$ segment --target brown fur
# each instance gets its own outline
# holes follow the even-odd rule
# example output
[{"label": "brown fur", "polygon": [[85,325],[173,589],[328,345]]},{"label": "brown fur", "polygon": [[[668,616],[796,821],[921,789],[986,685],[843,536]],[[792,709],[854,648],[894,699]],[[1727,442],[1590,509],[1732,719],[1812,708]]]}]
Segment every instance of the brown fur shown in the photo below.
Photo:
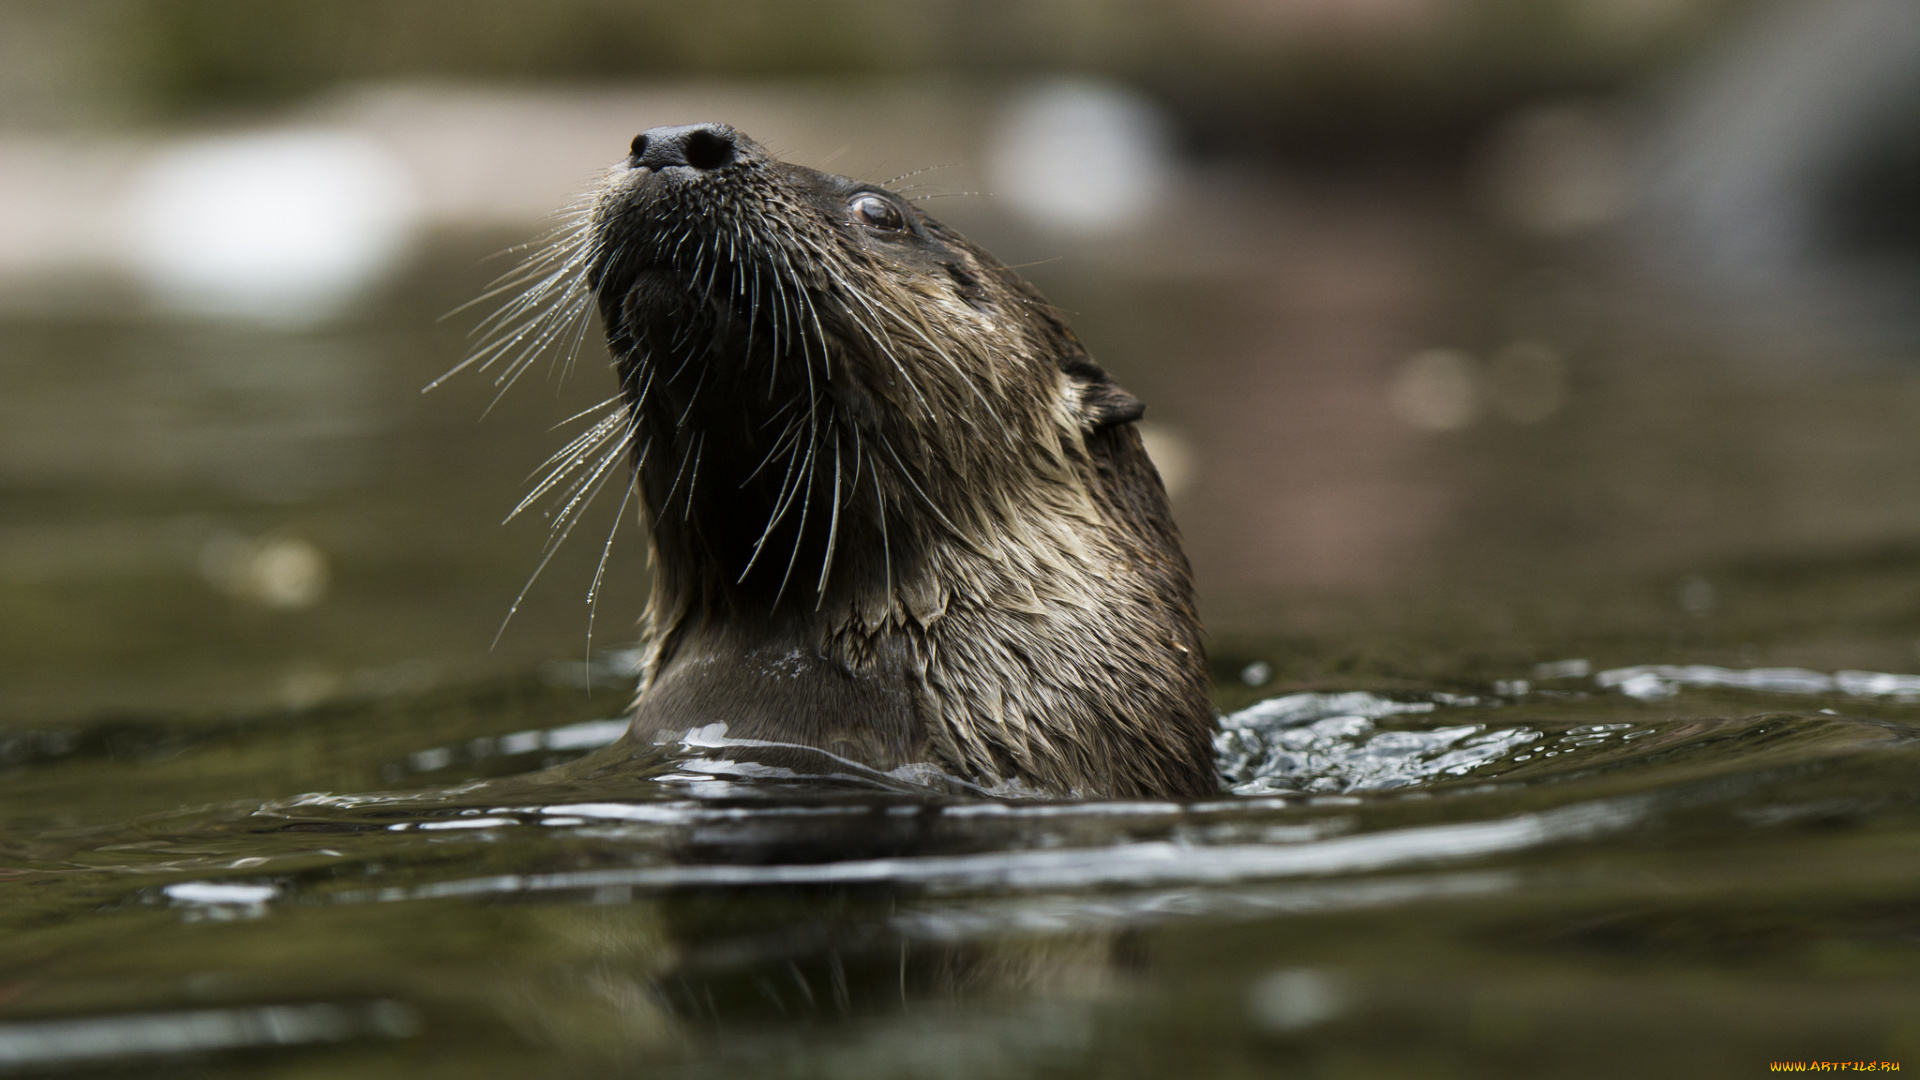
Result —
[{"label": "brown fur", "polygon": [[[888,191],[778,161],[729,128],[707,127],[731,148],[721,166],[645,165],[638,156],[612,171],[585,221],[584,265],[622,381],[621,419],[651,531],[654,578],[649,659],[629,743],[669,741],[688,729],[723,722],[728,737],[816,747],[881,770],[922,762],[982,784],[1058,795],[1195,796],[1216,791],[1206,670],[1188,568],[1160,481],[1132,424],[1142,407],[1094,364],[1058,314],[1020,276]],[[875,225],[852,208],[870,194],[899,212]]]}]

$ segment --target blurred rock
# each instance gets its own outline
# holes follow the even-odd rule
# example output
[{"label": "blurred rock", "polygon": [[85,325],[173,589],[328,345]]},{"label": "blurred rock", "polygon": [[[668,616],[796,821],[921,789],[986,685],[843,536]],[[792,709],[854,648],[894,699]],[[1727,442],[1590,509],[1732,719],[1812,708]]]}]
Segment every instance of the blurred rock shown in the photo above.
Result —
[{"label": "blurred rock", "polygon": [[1062,232],[1107,233],[1138,227],[1165,197],[1175,170],[1171,121],[1153,101],[1117,85],[1084,80],[1060,80],[1031,88],[1016,95],[993,124],[988,151],[988,169],[993,187],[1029,224]]},{"label": "blurred rock", "polygon": [[324,553],[310,542],[290,534],[252,539],[224,532],[211,536],[202,547],[199,565],[203,578],[227,595],[279,611],[300,611],[315,606],[326,596],[330,570]]},{"label": "blurred rock", "polygon": [[1751,354],[1830,367],[1837,344],[1903,352],[1920,342],[1920,214],[1914,210],[1920,180],[1920,7],[1909,0],[1800,0],[1770,4],[1681,78],[1656,111],[1660,121],[1644,152],[1644,187],[1638,234],[1649,265],[1666,279],[1713,303],[1750,331]]},{"label": "blurred rock", "polygon": [[1572,237],[1617,220],[1627,208],[1630,197],[1623,143],[1615,121],[1600,108],[1576,104],[1554,104],[1529,109],[1509,119],[1496,134],[1483,165],[1486,196],[1497,218],[1522,232],[1545,238]]},{"label": "blurred rock", "polygon": [[1457,431],[1471,425],[1480,413],[1481,401],[1477,363],[1472,356],[1458,350],[1432,349],[1414,354],[1401,365],[1388,387],[1388,403],[1394,415],[1413,428],[1435,432]]},{"label": "blurred rock", "polygon": [[126,196],[128,243],[125,253],[146,289],[167,307],[189,313],[299,324],[326,319],[388,275],[404,253],[419,216],[416,186],[403,165],[371,139],[351,133],[293,128],[189,140],[166,146],[139,169]]},{"label": "blurred rock", "polygon": [[1277,971],[1259,980],[1248,992],[1248,1007],[1257,1025],[1269,1031],[1290,1034],[1316,1027],[1336,1018],[1347,1010],[1349,995],[1332,974],[1320,970],[1300,968]]},{"label": "blurred rock", "polygon": [[1537,341],[1517,341],[1496,352],[1488,362],[1484,383],[1484,395],[1492,412],[1504,419],[1523,425],[1538,424],[1556,415],[1566,404],[1569,394],[1569,382],[1564,358],[1553,348]]}]

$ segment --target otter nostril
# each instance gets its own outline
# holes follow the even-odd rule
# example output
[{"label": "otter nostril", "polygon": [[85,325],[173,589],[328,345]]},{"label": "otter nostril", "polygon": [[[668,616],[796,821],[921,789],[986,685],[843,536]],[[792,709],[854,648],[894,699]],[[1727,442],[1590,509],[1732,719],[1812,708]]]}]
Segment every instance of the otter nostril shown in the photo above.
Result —
[{"label": "otter nostril", "polygon": [[708,124],[656,127],[636,136],[632,145],[634,166],[655,170],[677,167],[689,167],[703,172],[718,169],[733,162],[739,151],[734,130],[724,125]]},{"label": "otter nostril", "polygon": [[691,130],[686,136],[683,153],[684,159],[689,166],[704,171],[720,168],[730,163],[734,159],[735,145],[730,134],[708,126]]}]

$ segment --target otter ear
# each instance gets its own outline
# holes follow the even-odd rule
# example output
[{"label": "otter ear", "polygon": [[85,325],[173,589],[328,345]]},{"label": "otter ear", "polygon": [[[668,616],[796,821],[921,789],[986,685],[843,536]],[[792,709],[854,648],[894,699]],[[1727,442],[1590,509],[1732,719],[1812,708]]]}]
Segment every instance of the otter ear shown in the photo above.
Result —
[{"label": "otter ear", "polygon": [[1083,425],[1088,432],[1138,420],[1146,412],[1143,402],[1113,382],[1104,370],[1088,365],[1092,371],[1069,371],[1070,385],[1076,390]]},{"label": "otter ear", "polygon": [[1115,383],[1109,373],[1089,357],[1071,331],[1052,309],[1041,307],[1041,312],[1060,336],[1066,357],[1061,366],[1079,406],[1082,426],[1088,432],[1139,420],[1145,412],[1145,404]]}]

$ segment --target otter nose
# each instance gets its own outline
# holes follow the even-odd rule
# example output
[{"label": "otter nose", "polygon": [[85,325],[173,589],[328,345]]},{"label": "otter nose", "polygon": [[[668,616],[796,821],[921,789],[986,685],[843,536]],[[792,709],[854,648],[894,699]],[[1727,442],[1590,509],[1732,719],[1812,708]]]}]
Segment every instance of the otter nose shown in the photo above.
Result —
[{"label": "otter nose", "polygon": [[704,171],[721,168],[734,160],[737,149],[736,132],[726,125],[709,123],[693,125],[655,127],[633,138],[631,156],[634,166],[657,170],[674,166],[685,166]]}]

